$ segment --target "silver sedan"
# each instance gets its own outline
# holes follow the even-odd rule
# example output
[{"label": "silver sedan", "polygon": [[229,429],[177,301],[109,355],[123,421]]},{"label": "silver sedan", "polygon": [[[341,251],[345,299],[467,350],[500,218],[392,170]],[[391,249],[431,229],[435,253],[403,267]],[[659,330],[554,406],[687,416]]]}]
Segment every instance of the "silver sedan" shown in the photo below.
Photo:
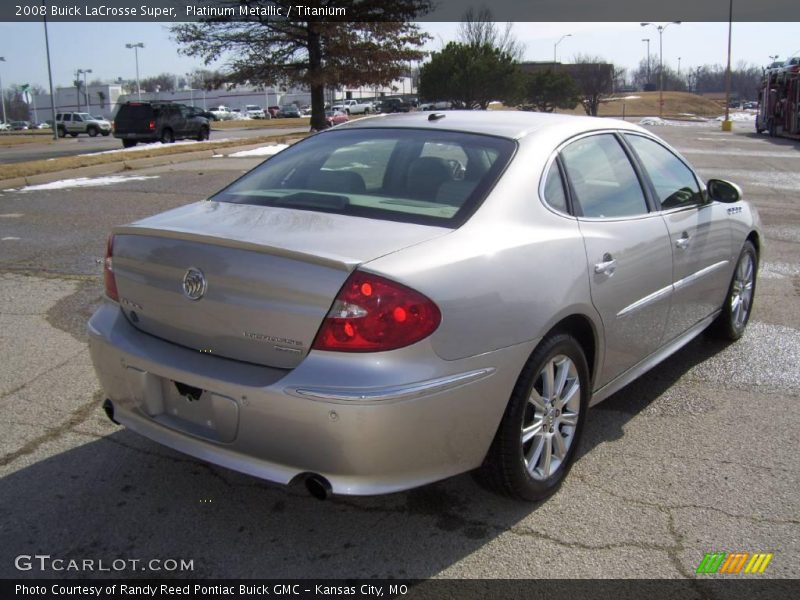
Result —
[{"label": "silver sedan", "polygon": [[762,241],[757,214],[734,184],[718,179],[703,183],[686,160],[655,136],[635,125],[604,119],[501,111],[424,113],[361,119],[315,135],[275,155],[209,199],[114,229],[104,268],[106,301],[89,322],[92,359],[107,397],[103,406],[111,419],[157,442],[206,461],[282,484],[304,483],[312,494],[377,494],[407,489],[471,470],[499,491],[524,500],[539,500],[553,494],[573,463],[589,408],[643,374],[705,330],[733,340],[742,336],[751,313]]}]

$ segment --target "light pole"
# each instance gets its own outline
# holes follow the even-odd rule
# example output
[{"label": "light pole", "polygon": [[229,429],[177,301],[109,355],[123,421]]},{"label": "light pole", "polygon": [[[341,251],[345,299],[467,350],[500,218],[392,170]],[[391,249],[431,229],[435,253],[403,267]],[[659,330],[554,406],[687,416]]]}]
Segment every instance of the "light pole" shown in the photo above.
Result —
[{"label": "light pole", "polygon": [[56,124],[56,106],[53,83],[49,44],[49,40],[46,16],[46,7],[43,0],[42,5],[45,9],[45,13],[43,17],[43,20],[45,39],[47,60],[50,97],[52,116],[51,124],[52,124],[53,139],[58,141],[58,132]]},{"label": "light pole", "polygon": [[770,65],[774,62],[776,62],[779,56],[780,55],[769,55],[770,61]]},{"label": "light pole", "polygon": [[571,32],[570,34],[566,34],[561,37],[554,45],[554,65],[557,61],[557,48],[560,43],[566,38],[568,37],[572,37],[572,36]]},{"label": "light pole", "polygon": [[86,103],[87,108],[87,112],[90,112],[89,99],[86,74],[92,73],[92,69],[78,69],[77,72],[78,76],[83,75],[84,87],[84,96]]},{"label": "light pole", "polygon": [[[2,103],[2,107],[3,123],[6,123],[6,109],[5,104],[4,91],[2,85],[2,80],[0,77],[0,99]],[[6,62],[4,57],[0,57],[0,62]]]},{"label": "light pole", "polygon": [[659,64],[659,117],[663,117],[663,32],[670,24],[681,24],[681,21],[676,21],[657,26],[655,23],[645,22],[639,23],[643,27],[650,25],[656,27],[659,33],[659,49],[660,53]]},{"label": "light pole", "polygon": [[730,120],[730,104],[731,82],[731,51],[732,29],[732,14],[733,0],[729,0],[729,25],[728,38],[727,61],[726,77],[725,84],[726,98],[725,119],[722,123],[722,131],[732,131],[732,124]]},{"label": "light pole", "polygon": [[679,76],[680,75],[681,69],[681,57],[678,57],[678,66],[677,70]]},{"label": "light pole", "polygon": [[647,43],[646,65],[647,83],[649,84],[651,83],[650,68],[650,38],[643,38],[642,41]]},{"label": "light pole", "polygon": [[141,41],[136,43],[126,43],[125,47],[129,49],[133,48],[135,52],[136,72],[136,76],[137,92],[138,100],[141,100],[141,92],[139,82],[139,76],[138,53],[138,49],[146,47]]}]

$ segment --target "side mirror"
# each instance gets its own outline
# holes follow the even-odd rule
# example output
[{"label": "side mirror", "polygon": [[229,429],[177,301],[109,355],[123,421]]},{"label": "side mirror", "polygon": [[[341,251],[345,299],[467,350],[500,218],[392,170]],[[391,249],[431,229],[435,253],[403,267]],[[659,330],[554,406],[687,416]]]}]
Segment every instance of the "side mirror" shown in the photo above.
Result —
[{"label": "side mirror", "polygon": [[724,203],[734,203],[742,200],[742,192],[738,185],[728,181],[719,179],[712,179],[707,182],[707,190],[709,198],[712,200]]}]

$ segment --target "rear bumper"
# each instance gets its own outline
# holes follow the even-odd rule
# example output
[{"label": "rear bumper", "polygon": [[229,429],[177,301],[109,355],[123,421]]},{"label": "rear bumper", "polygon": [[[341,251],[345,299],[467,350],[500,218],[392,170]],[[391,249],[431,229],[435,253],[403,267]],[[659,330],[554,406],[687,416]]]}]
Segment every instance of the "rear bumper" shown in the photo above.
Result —
[{"label": "rear bumper", "polygon": [[126,140],[134,140],[142,142],[153,142],[158,141],[158,137],[156,132],[139,133],[135,133],[125,132],[121,133],[114,130],[113,135],[116,138]]},{"label": "rear bumper", "polygon": [[[171,344],[135,330],[115,304],[107,303],[96,312],[89,324],[91,356],[103,388],[114,406],[114,419],[130,429],[168,447],[212,463],[285,485],[300,475],[314,473],[326,477],[336,494],[366,495],[402,491],[479,467],[493,438],[514,383],[534,344],[517,346],[459,361],[441,361],[423,342],[409,348],[378,354],[347,355],[328,352],[313,352],[294,370],[273,369],[216,357]],[[175,393],[175,381],[204,390],[199,400],[192,401]]]}]

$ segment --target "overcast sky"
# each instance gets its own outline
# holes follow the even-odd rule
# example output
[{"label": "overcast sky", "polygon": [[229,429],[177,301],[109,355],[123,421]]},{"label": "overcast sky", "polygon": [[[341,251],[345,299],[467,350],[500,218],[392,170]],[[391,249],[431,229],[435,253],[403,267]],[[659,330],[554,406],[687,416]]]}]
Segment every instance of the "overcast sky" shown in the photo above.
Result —
[{"label": "overcast sky", "polygon": [[[135,75],[134,51],[125,48],[125,42],[144,42],[145,48],[139,51],[140,76],[144,78],[164,72],[184,74],[203,65],[199,60],[178,54],[176,44],[171,40],[168,25],[145,23],[49,23],[49,31],[54,84],[58,86],[71,85],[76,69],[92,69],[91,79],[114,80],[119,77],[132,80]],[[641,39],[650,38],[650,53],[657,57],[659,52],[658,33],[654,27],[642,27],[637,23],[543,23],[522,22],[514,24],[514,34],[526,46],[525,60],[552,61],[554,45],[563,34],[573,34],[558,45],[558,60],[569,63],[576,54],[595,55],[623,67],[635,68],[646,53],[646,43]],[[0,55],[6,59],[0,63],[0,77],[4,86],[25,83],[47,86],[47,71],[43,27],[41,23],[16,23],[0,22]],[[681,71],[705,64],[726,64],[728,23],[686,23],[668,26],[663,35],[665,63],[676,69],[681,56]],[[800,22],[788,23],[735,23],[733,29],[733,64],[742,61],[759,65],[768,64],[770,55],[779,55],[782,59],[800,53]],[[424,23],[420,26],[434,37],[426,49],[435,50],[456,37],[457,23]]]}]

